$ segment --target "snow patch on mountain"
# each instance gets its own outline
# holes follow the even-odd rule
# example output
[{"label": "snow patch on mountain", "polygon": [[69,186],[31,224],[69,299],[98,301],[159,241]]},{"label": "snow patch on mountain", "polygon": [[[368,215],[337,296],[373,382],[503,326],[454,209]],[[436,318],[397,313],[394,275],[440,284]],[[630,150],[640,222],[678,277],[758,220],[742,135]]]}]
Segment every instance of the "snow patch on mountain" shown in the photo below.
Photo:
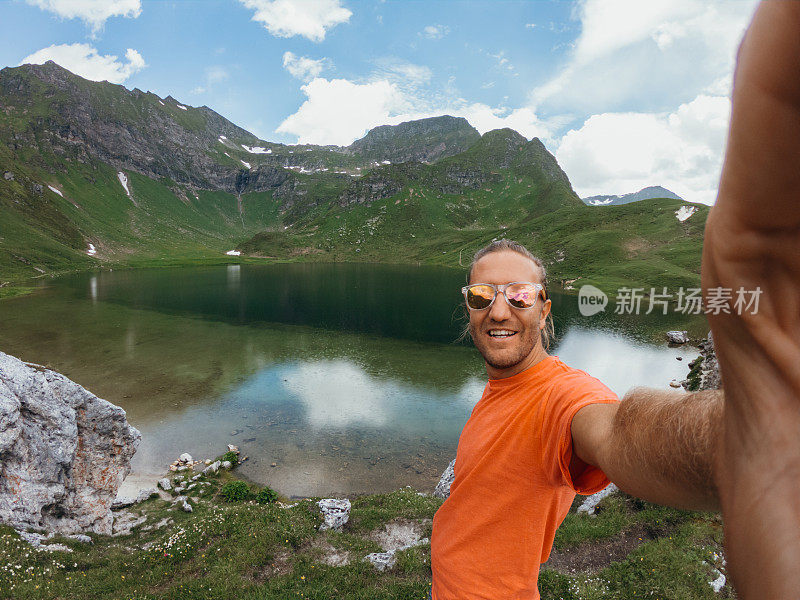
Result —
[{"label": "snow patch on mountain", "polygon": [[121,184],[124,189],[127,196],[130,197],[131,195],[128,185],[128,179],[124,172],[120,171],[118,174],[118,178]]},{"label": "snow patch on mountain", "polygon": [[185,111],[189,109],[187,107],[180,104],[177,104],[177,107]]},{"label": "snow patch on mountain", "polygon": [[62,192],[56,188],[50,185],[48,185],[48,187],[49,189],[63,198],[64,197]]},{"label": "snow patch on mountain", "polygon": [[241,252],[236,250],[231,250],[226,252],[226,255],[233,256],[240,256],[241,254]]},{"label": "snow patch on mountain", "polygon": [[241,145],[243,149],[250,153],[257,154],[271,154],[273,149],[267,149],[263,147],[250,147],[246,145],[242,144]]},{"label": "snow patch on mountain", "polygon": [[680,222],[684,222],[690,217],[697,211],[697,207],[685,205],[679,208],[675,213],[676,217]]},{"label": "snow patch on mountain", "polygon": [[86,252],[87,255],[92,256],[96,255],[96,250],[95,246],[91,243],[89,243]]},{"label": "snow patch on mountain", "polygon": [[597,206],[611,204],[616,199],[620,198],[620,196],[611,196],[604,200],[600,199],[592,200],[587,200],[587,204],[594,206]]},{"label": "snow patch on mountain", "polygon": [[245,161],[240,159],[240,161],[247,169],[251,169],[251,164]]}]

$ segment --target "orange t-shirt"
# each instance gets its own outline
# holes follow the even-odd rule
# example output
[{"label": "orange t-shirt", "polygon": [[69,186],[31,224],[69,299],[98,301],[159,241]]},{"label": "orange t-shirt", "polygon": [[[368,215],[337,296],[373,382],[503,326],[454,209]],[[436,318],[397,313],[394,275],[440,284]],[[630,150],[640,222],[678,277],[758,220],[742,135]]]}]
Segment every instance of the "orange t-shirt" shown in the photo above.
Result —
[{"label": "orange t-shirt", "polygon": [[567,514],[576,493],[592,494],[607,486],[609,481],[601,470],[586,464],[573,482],[569,468],[572,456],[571,420],[578,411],[589,404],[618,402],[618,397],[597,379],[566,365],[555,356],[550,356],[521,373],[505,379],[488,381],[482,397],[475,406],[460,436],[456,455],[455,474],[449,496],[434,516],[431,544],[431,556],[433,576],[432,593],[434,600],[539,600],[537,585],[539,567],[549,556],[556,530]]}]

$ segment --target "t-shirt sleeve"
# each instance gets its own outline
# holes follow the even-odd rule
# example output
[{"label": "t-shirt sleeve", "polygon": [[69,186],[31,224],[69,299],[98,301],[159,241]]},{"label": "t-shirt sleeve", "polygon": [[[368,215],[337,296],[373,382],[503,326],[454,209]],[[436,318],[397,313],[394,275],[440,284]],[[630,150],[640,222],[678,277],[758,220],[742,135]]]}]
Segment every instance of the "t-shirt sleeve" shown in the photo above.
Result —
[{"label": "t-shirt sleeve", "polygon": [[581,371],[576,371],[562,377],[553,388],[546,404],[543,419],[542,442],[542,453],[546,465],[552,466],[550,470],[554,485],[567,485],[580,494],[588,495],[604,489],[610,482],[602,470],[578,460],[579,468],[574,474],[570,472],[573,450],[571,427],[572,420],[576,413],[586,406],[596,403],[615,403],[620,401],[617,395],[597,379]]}]

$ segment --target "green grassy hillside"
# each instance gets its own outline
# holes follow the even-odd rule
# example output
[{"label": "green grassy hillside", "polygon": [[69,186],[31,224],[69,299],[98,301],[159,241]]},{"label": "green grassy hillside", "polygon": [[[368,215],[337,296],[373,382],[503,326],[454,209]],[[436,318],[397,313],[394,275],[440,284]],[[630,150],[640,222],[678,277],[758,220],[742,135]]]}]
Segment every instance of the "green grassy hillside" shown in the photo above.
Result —
[{"label": "green grassy hillside", "polygon": [[[462,119],[442,117],[377,128],[351,147],[287,146],[262,141],[206,107],[187,107],[175,99],[111,84],[89,82],[52,63],[0,69],[0,257],[0,285],[64,271],[97,267],[226,260],[225,252],[237,247],[248,260],[371,261],[465,265],[475,250],[496,237],[512,237],[542,256],[556,280],[590,282],[608,287],[698,285],[702,232],[708,209],[702,206],[685,223],[676,220],[675,210],[686,203],[676,200],[650,200],[623,206],[586,207],[575,194],[566,175],[538,138],[529,141],[511,129],[492,130],[481,136]],[[387,157],[415,156],[413,161],[392,163]],[[117,175],[121,171],[128,180],[129,196]]]}]

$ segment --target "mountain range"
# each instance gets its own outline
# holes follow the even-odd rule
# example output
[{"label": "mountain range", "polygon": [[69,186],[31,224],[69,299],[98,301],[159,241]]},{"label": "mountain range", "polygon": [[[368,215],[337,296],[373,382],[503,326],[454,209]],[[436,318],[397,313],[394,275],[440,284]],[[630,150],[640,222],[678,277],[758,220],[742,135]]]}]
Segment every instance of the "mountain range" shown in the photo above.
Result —
[{"label": "mountain range", "polygon": [[556,280],[612,285],[687,285],[699,282],[700,251],[707,207],[675,199],[645,200],[623,206],[587,207],[573,190],[567,176],[539,139],[528,140],[509,128],[480,133],[462,117],[442,116],[373,129],[349,146],[286,145],[262,140],[206,107],[192,107],[172,98],[104,82],[90,82],[52,63],[0,69],[0,283],[69,270],[119,265],[168,264],[226,260],[226,252],[258,260],[346,260],[465,265],[475,250],[498,236],[515,238],[542,256]]},{"label": "mountain range", "polygon": [[640,190],[637,192],[620,195],[598,195],[587,197],[582,199],[584,203],[590,206],[596,206],[619,205],[645,200],[657,198],[670,198],[678,200],[682,200],[682,198],[673,192],[660,186],[650,186]]}]

